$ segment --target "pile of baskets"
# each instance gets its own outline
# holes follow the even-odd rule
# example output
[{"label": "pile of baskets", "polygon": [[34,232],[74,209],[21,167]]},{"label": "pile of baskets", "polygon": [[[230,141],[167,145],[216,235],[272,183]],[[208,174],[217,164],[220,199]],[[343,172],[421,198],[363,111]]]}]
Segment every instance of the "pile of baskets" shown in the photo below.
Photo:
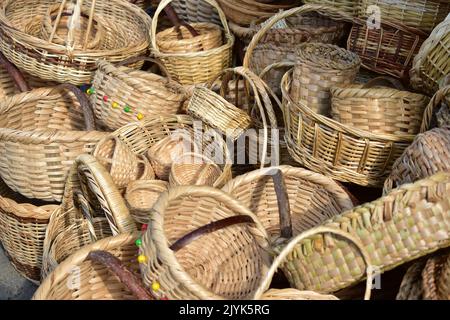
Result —
[{"label": "pile of baskets", "polygon": [[[346,289],[362,283],[366,290],[352,298],[371,299],[373,278],[401,266],[409,266],[400,286],[388,294],[391,299],[450,299],[450,196],[450,15],[450,4],[444,0],[358,1],[288,1],[162,0],[147,14],[145,1],[105,0],[4,0],[0,12],[0,242],[18,273],[40,285],[33,299],[176,300],[180,299],[285,300],[334,300],[347,298]],[[370,12],[375,4],[380,12]]]}]

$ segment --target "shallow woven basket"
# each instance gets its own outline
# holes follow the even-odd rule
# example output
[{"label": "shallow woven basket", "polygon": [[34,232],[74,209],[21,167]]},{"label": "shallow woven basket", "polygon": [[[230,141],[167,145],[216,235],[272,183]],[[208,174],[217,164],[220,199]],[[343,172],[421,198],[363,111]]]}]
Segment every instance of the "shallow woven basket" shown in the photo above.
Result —
[{"label": "shallow woven basket", "polygon": [[[450,199],[447,194],[450,189],[450,173],[442,172],[413,184],[408,184],[394,190],[386,196],[343,213],[327,221],[319,227],[311,229],[299,235],[286,244],[274,249],[279,253],[274,261],[271,272],[280,267],[293,288],[300,290],[310,290],[322,293],[331,293],[350,286],[364,279],[366,272],[370,290],[373,276],[390,270],[402,264],[449,246],[450,242]],[[266,289],[263,283],[260,290]],[[319,230],[323,235],[318,237]]]},{"label": "shallow woven basket", "polygon": [[282,232],[280,221],[279,198],[276,185],[273,176],[274,170],[280,170],[287,198],[292,229],[292,237],[297,235],[320,224],[326,220],[352,208],[353,204],[348,194],[333,180],[324,176],[305,169],[286,166],[281,166],[257,170],[237,177],[227,183],[222,190],[230,194],[251,210],[259,219],[269,235],[272,242],[275,242]]},{"label": "shallow woven basket", "polygon": [[298,46],[296,52],[296,62],[293,73],[293,79],[290,94],[293,100],[297,103],[304,103],[313,111],[319,114],[327,116],[330,114],[331,100],[331,96],[330,89],[337,85],[342,85],[351,84],[356,78],[361,62],[357,55],[349,51],[330,44],[309,43],[305,43]]},{"label": "shallow woven basket", "polygon": [[[175,114],[181,112],[184,100],[186,99],[185,91],[181,85],[171,79],[163,65],[156,60],[146,57],[132,58],[115,65],[103,60],[98,62],[98,68],[93,79],[91,101],[94,107],[94,113],[99,124],[106,126],[109,130],[115,130],[131,122],[137,121],[153,115]],[[132,69],[124,66],[129,62],[135,62],[137,61],[148,61],[158,65],[164,76],[161,76],[151,72]]]},{"label": "shallow woven basket", "polygon": [[412,86],[416,89],[427,93],[431,95],[437,91],[439,87],[439,82],[450,73],[449,53],[450,51],[450,14],[445,20],[436,27],[422,45],[418,53],[414,59],[412,68],[410,73]]},{"label": "shallow woven basket", "polygon": [[207,82],[218,75],[224,69],[230,67],[232,56],[232,49],[234,42],[234,37],[230,31],[225,17],[222,11],[218,5],[214,0],[203,0],[207,3],[215,7],[219,14],[225,32],[223,41],[221,46],[210,49],[206,49],[196,52],[174,53],[165,53],[158,45],[156,31],[158,22],[158,18],[161,12],[173,0],[162,0],[156,11],[152,22],[151,35],[151,50],[153,55],[162,61],[172,78],[184,85],[187,85]]},{"label": "shallow woven basket", "polygon": [[224,192],[214,188],[203,186],[182,186],[172,188],[161,196],[155,206],[148,229],[143,236],[140,254],[146,257],[146,262],[140,265],[144,283],[150,288],[156,281],[160,286],[157,296],[164,296],[170,299],[247,299],[252,298],[270,264],[270,259],[267,234],[255,215],[236,200]]},{"label": "shallow woven basket", "polygon": [[200,154],[194,153],[186,153],[176,159],[172,165],[170,173],[169,180],[171,186],[192,185],[197,185],[216,186],[216,182],[221,176],[222,172],[219,166],[214,163],[211,159]]},{"label": "shallow woven basket", "polygon": [[89,245],[87,245],[73,253],[52,272],[42,283],[33,296],[33,300],[137,300],[137,298],[117,276],[107,267],[97,261],[91,261],[89,254],[98,250],[109,252],[120,260],[122,264],[139,277],[139,266],[137,260],[137,249],[135,242],[139,235],[138,231],[133,233],[126,233],[113,237],[109,237]]},{"label": "shallow woven basket", "polygon": [[378,134],[357,129],[341,124],[334,120],[316,113],[303,103],[295,103],[289,94],[292,70],[283,77],[282,87],[283,97],[283,108],[285,112],[286,134],[285,139],[291,156],[297,161],[309,169],[341,181],[350,182],[366,186],[381,186],[391,170],[393,162],[402,154],[404,150],[414,139],[413,135],[400,135]]},{"label": "shallow woven basket", "polygon": [[[0,33],[0,49],[8,58],[21,69],[32,75],[48,80],[79,85],[91,82],[96,68],[96,61],[101,58],[111,62],[117,62],[133,56],[144,55],[148,50],[150,40],[149,35],[151,20],[149,16],[141,9],[124,1],[114,0],[106,1],[85,0],[81,8],[90,11],[90,17],[94,17],[97,22],[101,19],[105,31],[102,36],[103,41],[105,45],[92,50],[84,49],[84,44],[79,44],[74,48],[68,45],[53,44],[51,37],[43,38],[25,32],[25,28],[30,21],[35,21],[46,14],[48,9],[55,4],[55,0],[5,0],[0,15],[0,22],[2,26]],[[85,32],[89,34],[89,25]],[[82,3],[77,0],[76,6]],[[61,1],[61,4],[66,4],[66,1]],[[74,33],[68,32],[69,36]],[[57,16],[55,22],[59,21]],[[68,29],[73,28],[72,24]]]},{"label": "shallow woven basket", "polygon": [[362,66],[377,73],[390,75],[397,78],[402,78],[408,80],[409,70],[411,69],[413,60],[422,44],[428,36],[426,32],[394,22],[388,20],[382,19],[379,28],[369,28],[366,20],[354,19],[352,28],[347,43],[347,49],[356,53],[360,58],[362,62]]},{"label": "shallow woven basket", "polygon": [[445,18],[450,11],[450,3],[445,0],[400,0],[396,1],[382,0],[360,0],[360,6],[359,17],[366,20],[369,16],[367,15],[372,12],[369,7],[372,6],[376,6],[382,19],[385,19],[397,22],[402,24],[420,29],[429,33],[438,24],[445,19]]},{"label": "shallow woven basket", "polygon": [[169,182],[158,180],[140,180],[131,182],[127,187],[124,198],[132,216],[133,216],[134,220],[142,224],[148,224],[150,217],[151,210],[161,194],[169,189]]},{"label": "shallow woven basket", "polygon": [[307,4],[327,6],[327,7],[336,9],[337,10],[342,13],[351,17],[357,17],[359,12],[359,1],[361,0],[303,0],[303,3]]},{"label": "shallow woven basket", "polygon": [[0,240],[12,264],[19,273],[26,278],[36,283],[40,281],[41,268],[42,264],[43,244],[46,230],[50,216],[54,211],[59,210],[59,205],[45,205],[39,204],[12,191],[0,180]]},{"label": "shallow woven basket", "polygon": [[295,289],[290,288],[288,289],[271,289],[264,293],[258,300],[317,300],[339,300],[336,296],[330,295],[321,294],[311,291],[302,291]]},{"label": "shallow woven basket", "polygon": [[123,190],[132,181],[154,179],[155,175],[154,171],[146,157],[142,155],[137,155],[132,152],[125,143],[121,142],[116,136],[107,136],[99,142],[93,151],[92,154],[107,171],[110,174],[113,181],[119,190]]},{"label": "shallow woven basket", "polygon": [[45,236],[42,275],[43,279],[71,254],[83,246],[112,235],[116,235],[120,233],[136,231],[136,226],[122,197],[106,170],[93,156],[85,154],[78,157],[72,167],[67,181],[61,209],[52,214]]},{"label": "shallow woven basket", "polygon": [[379,77],[371,80],[363,85],[352,84],[346,85],[337,84],[335,88],[331,88],[332,102],[332,118],[337,121],[345,125],[374,133],[389,134],[418,134],[423,118],[423,113],[429,101],[427,96],[407,91],[395,79],[383,77]]},{"label": "shallow woven basket", "polygon": [[98,141],[104,137],[106,133],[95,131],[94,120],[87,97],[77,88],[71,85],[61,85],[53,88],[40,88],[3,99],[0,104],[0,175],[10,188],[28,197],[49,201],[61,201],[67,174],[73,161],[77,155],[90,152]]}]

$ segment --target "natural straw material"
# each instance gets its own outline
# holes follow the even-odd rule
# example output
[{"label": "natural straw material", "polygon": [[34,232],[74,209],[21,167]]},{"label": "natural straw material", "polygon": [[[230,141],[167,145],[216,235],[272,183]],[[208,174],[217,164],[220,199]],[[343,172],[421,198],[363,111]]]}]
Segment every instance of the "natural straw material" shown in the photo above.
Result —
[{"label": "natural straw material", "polygon": [[290,288],[288,289],[271,289],[266,292],[261,296],[259,300],[323,300],[339,300],[338,298],[332,295],[327,295],[318,293],[311,291],[302,291]]},{"label": "natural straw material", "polygon": [[[187,52],[168,53],[163,51],[158,44],[156,31],[157,31],[158,18],[161,12],[173,0],[162,0],[159,5],[152,20],[151,35],[151,50],[153,55],[162,61],[172,78],[184,85],[187,85],[207,82],[219,74],[224,69],[230,67],[232,56],[232,49],[234,42],[234,38],[229,29],[225,16],[217,3],[213,0],[203,0],[207,3],[215,7],[220,17],[224,30],[223,41],[220,46],[209,49],[205,48],[200,51],[196,50]],[[176,40],[179,41],[186,41],[184,40]]]},{"label": "natural straw material", "polygon": [[95,91],[91,96],[91,101],[94,107],[94,112],[99,124],[106,126],[109,130],[115,130],[129,123],[141,120],[153,115],[176,114],[181,112],[184,100],[186,99],[185,91],[181,85],[171,79],[163,65],[156,60],[145,57],[139,57],[130,61],[148,61],[158,65],[164,75],[159,75],[150,71],[143,71],[123,66],[123,63],[115,65],[103,60],[97,63],[98,68],[95,74],[92,87]]},{"label": "natural straw material", "polygon": [[91,252],[99,250],[107,251],[115,256],[127,267],[139,276],[139,268],[137,260],[137,248],[135,244],[136,239],[139,237],[139,232],[133,233],[126,233],[113,237],[109,237],[79,249],[58,266],[42,283],[33,296],[33,300],[136,300],[136,298],[124,284],[106,267],[98,262],[94,262],[88,257]]},{"label": "natural straw material", "polygon": [[337,85],[345,85],[354,82],[360,66],[361,62],[358,56],[351,52],[333,45],[313,43],[305,43],[298,46],[296,52],[297,57],[293,75],[293,80],[291,90],[291,96],[294,101],[300,103],[304,103],[313,111],[319,114],[328,116],[330,113],[331,99],[330,88]]},{"label": "natural straw material", "polygon": [[218,13],[216,9],[211,5],[207,3],[203,0],[173,0],[171,4],[180,19],[188,23],[205,22],[210,22],[220,26],[220,18]]},{"label": "natural straw material", "polygon": [[447,254],[437,255],[430,258],[427,262],[422,272],[423,299],[428,300],[450,300],[450,256],[447,252]]},{"label": "natural straw material", "polygon": [[172,165],[170,173],[169,180],[171,186],[190,185],[204,185],[217,187],[216,181],[219,179],[222,173],[220,167],[214,163],[211,159],[200,154],[194,153],[186,153],[175,159]]},{"label": "natural straw material", "polygon": [[426,261],[420,260],[409,267],[404,276],[400,285],[400,288],[395,300],[421,300],[423,295],[422,280],[422,272],[425,262]]},{"label": "natural straw material", "polygon": [[22,196],[10,190],[0,178],[0,240],[12,264],[19,273],[26,278],[36,283],[40,281],[41,268],[42,264],[43,244],[46,230],[50,216],[54,211],[59,210],[59,205],[51,205],[33,204],[33,201]]},{"label": "natural straw material", "polygon": [[358,15],[359,11],[359,2],[360,0],[328,0],[303,0],[303,3],[307,4],[327,6],[327,7],[334,8],[347,15],[351,17],[355,17]]},{"label": "natural straw material", "polygon": [[[232,197],[224,192],[214,188],[202,186],[183,186],[172,188],[161,196],[155,206],[148,229],[143,236],[140,254],[144,255],[147,261],[141,265],[141,271],[145,285],[150,287],[155,281],[161,286],[157,294],[172,300],[185,299],[251,299],[268,269],[270,262],[267,234],[255,215]],[[190,234],[197,230],[198,234]],[[182,238],[182,243],[178,242]]]}]

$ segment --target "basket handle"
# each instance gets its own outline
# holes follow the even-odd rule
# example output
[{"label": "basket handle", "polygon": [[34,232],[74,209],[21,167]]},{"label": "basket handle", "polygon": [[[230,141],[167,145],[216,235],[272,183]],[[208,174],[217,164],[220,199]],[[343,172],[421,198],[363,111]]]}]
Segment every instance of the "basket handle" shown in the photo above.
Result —
[{"label": "basket handle", "polygon": [[405,89],[402,83],[398,80],[394,78],[385,76],[380,76],[372,79],[365,84],[364,84],[362,88],[364,89],[368,89],[380,85],[394,88],[401,91],[404,91]]},{"label": "basket handle", "polygon": [[142,61],[151,62],[159,67],[159,68],[163,73],[169,80],[173,80],[172,79],[167,69],[164,65],[159,59],[147,57],[148,56],[134,56],[136,57],[131,57],[124,60],[116,64],[117,67],[125,66],[127,65],[134,64],[134,63]]},{"label": "basket handle", "polygon": [[[152,50],[159,52],[159,49],[156,42],[156,35],[158,20],[160,14],[162,10],[168,6],[173,0],[162,0],[159,4],[153,17],[152,21],[151,30],[150,29],[151,35],[151,42]],[[218,4],[215,0],[202,0],[212,6],[216,9],[218,13],[226,34],[228,37],[232,37],[232,35],[228,25],[226,17],[224,13]]]},{"label": "basket handle", "polygon": [[281,238],[290,239],[292,238],[293,234],[290,205],[287,190],[284,179],[282,171],[278,168],[273,168],[275,169],[270,169],[269,173],[274,183],[274,187],[277,198],[277,202],[279,211],[280,229],[280,234]]},{"label": "basket handle", "polygon": [[168,4],[164,9],[165,12],[167,16],[172,23],[174,25],[179,37],[179,39],[183,39],[183,37],[180,28],[182,26],[186,27],[186,29],[190,32],[193,37],[195,37],[199,36],[199,33],[189,24],[179,18],[176,12],[170,4]]},{"label": "basket handle", "polygon": [[6,70],[10,76],[21,92],[26,92],[31,90],[31,89],[21,71],[13,64],[0,52],[0,62]]},{"label": "basket handle", "polygon": [[126,266],[124,264],[122,261],[112,254],[106,251],[99,250],[95,250],[90,252],[87,258],[92,261],[103,265],[112,273],[117,276],[122,284],[136,297],[140,300],[155,300],[155,298],[151,292],[143,285],[141,279]]},{"label": "basket handle", "polygon": [[446,96],[450,95],[450,85],[448,85],[438,90],[432,98],[426,108],[424,112],[422,124],[420,129],[420,133],[422,133],[428,130],[431,123],[431,120],[435,109],[440,106],[441,102],[446,98]]},{"label": "basket handle", "polygon": [[89,203],[82,192],[80,190],[76,190],[74,194],[74,196],[76,196],[80,210],[83,216],[86,220],[90,237],[92,243],[96,242],[98,240],[95,231],[93,219],[91,213],[91,207]]},{"label": "basket handle", "polygon": [[96,129],[95,124],[94,116],[90,102],[86,95],[79,88],[74,85],[66,83],[67,84],[61,84],[56,87],[71,91],[75,96],[80,104],[84,117],[86,131],[93,131]]},{"label": "basket handle", "polygon": [[212,233],[219,230],[227,228],[231,226],[246,223],[255,223],[252,217],[245,215],[237,215],[239,216],[234,216],[226,218],[216,221],[212,222],[193,231],[185,235],[170,246],[170,249],[174,251],[178,251],[197,239],[204,235]]},{"label": "basket handle", "polygon": [[373,281],[373,275],[371,272],[367,272],[369,268],[373,267],[370,256],[361,241],[356,237],[348,232],[335,228],[323,226],[320,226],[304,232],[300,234],[293,239],[286,245],[275,259],[261,284],[255,294],[255,299],[258,299],[268,288],[276,271],[286,258],[290,254],[297,244],[308,238],[310,238],[319,234],[328,233],[340,236],[348,240],[354,244],[360,252],[367,268],[366,269],[367,276],[366,283],[366,288],[364,298],[366,300],[370,300],[372,283]]}]

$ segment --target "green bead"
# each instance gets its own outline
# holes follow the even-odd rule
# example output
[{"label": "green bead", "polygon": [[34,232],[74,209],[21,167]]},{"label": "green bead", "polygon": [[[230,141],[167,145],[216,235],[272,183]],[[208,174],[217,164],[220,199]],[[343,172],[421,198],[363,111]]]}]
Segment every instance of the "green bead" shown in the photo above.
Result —
[{"label": "green bead", "polygon": [[142,240],[141,239],[137,239],[135,243],[137,247],[140,247],[142,244]]},{"label": "green bead", "polygon": [[128,113],[129,112],[131,111],[131,107],[127,105],[127,106],[124,107],[124,111]]}]

